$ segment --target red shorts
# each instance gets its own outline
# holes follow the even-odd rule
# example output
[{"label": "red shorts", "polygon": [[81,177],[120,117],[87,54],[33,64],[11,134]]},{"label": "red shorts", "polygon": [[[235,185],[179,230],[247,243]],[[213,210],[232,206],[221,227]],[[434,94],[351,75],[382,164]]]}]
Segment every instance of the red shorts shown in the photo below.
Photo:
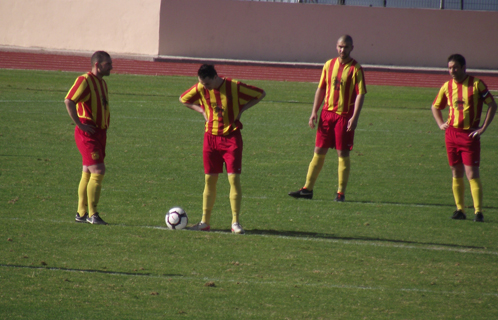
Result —
[{"label": "red shorts", "polygon": [[337,113],[322,109],[317,130],[315,146],[321,148],[334,148],[338,150],[353,150],[354,135],[354,131],[347,132],[347,128],[349,119],[347,117],[339,115]]},{"label": "red shorts", "polygon": [[83,131],[76,127],[75,130],[75,139],[77,147],[80,152],[82,156],[82,162],[84,166],[89,166],[97,164],[104,163],[106,142],[106,134],[107,130],[97,129],[95,133],[91,135]]},{"label": "red shorts", "polygon": [[227,136],[223,136],[213,135],[206,132],[204,136],[203,158],[205,174],[218,174],[223,172],[223,163],[225,163],[227,173],[236,174],[241,174],[243,144],[241,132],[237,130]]},{"label": "red shorts", "polygon": [[450,167],[462,163],[467,166],[479,167],[480,163],[480,137],[473,138],[468,135],[473,131],[469,130],[463,130],[450,127],[445,131],[445,140],[448,158]]}]

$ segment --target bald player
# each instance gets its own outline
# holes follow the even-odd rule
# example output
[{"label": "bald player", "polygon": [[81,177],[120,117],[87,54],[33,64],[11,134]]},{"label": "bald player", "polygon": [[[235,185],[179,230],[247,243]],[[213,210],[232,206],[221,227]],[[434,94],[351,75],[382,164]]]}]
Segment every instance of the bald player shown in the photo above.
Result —
[{"label": "bald player", "polygon": [[336,148],[338,157],[338,189],[334,201],[345,202],[345,194],[350,172],[350,152],[353,148],[354,134],[363,104],[366,92],[363,70],[359,63],[350,56],[354,47],[352,36],[344,35],[338,39],[336,47],[339,57],[327,61],[323,68],[320,81],[316,91],[309,123],[310,128],[314,129],[318,118],[318,112],[323,102],[323,107],[319,119],[313,158],[309,166],[304,187],[297,191],[288,194],[295,198],[312,199],[314,185],[323,166],[328,149]]}]

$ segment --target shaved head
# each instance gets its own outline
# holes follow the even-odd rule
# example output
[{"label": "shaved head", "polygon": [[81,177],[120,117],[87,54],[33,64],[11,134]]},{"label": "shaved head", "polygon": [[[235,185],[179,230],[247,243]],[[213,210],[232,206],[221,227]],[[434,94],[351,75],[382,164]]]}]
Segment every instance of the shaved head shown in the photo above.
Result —
[{"label": "shaved head", "polygon": [[353,45],[353,40],[351,36],[349,35],[345,35],[341,36],[338,40],[338,42],[342,42],[348,44]]}]

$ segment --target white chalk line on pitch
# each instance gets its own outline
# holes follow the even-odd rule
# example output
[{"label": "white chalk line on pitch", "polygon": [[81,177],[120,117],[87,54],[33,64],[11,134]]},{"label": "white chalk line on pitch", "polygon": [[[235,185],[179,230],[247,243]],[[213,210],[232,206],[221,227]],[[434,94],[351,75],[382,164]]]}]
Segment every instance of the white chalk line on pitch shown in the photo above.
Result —
[{"label": "white chalk line on pitch", "polygon": [[[373,240],[350,240],[327,238],[299,236],[295,237],[283,235],[265,234],[251,234],[250,230],[248,230],[244,237],[256,237],[275,238],[288,240],[320,242],[337,243],[349,245],[369,246],[380,247],[404,249],[415,250],[442,251],[468,254],[491,255],[498,256],[498,251],[493,251],[483,250],[476,248],[449,248],[442,245],[423,245],[409,245],[388,243],[378,243],[381,242],[390,242],[386,239]],[[123,224],[111,224],[108,226],[115,226],[131,228],[143,228],[163,230],[167,232],[174,232],[166,227],[160,226],[131,226]],[[32,219],[28,221],[74,224],[74,221],[41,219]],[[22,221],[26,221],[25,219],[17,218],[8,218],[0,217],[0,220]],[[228,232],[218,231],[211,231],[208,233],[213,233],[225,235],[235,236]],[[190,232],[187,230],[180,230],[183,232]],[[280,232],[285,233],[285,231]]]},{"label": "white chalk line on pitch", "polygon": [[415,288],[403,288],[377,287],[354,285],[329,284],[304,282],[296,283],[285,283],[281,281],[260,281],[224,279],[205,277],[194,277],[179,275],[144,274],[136,273],[118,272],[94,270],[71,269],[52,267],[41,267],[10,265],[5,265],[1,264],[0,267],[6,268],[29,269],[66,272],[75,273],[90,273],[114,276],[135,277],[144,277],[154,279],[166,279],[169,281],[177,280],[192,281],[204,281],[218,283],[230,283],[256,285],[269,285],[273,286],[277,285],[283,287],[307,287],[324,288],[341,289],[360,290],[383,291],[390,291],[409,292],[435,294],[483,296],[494,296],[498,297],[498,293],[480,292],[480,293],[461,291],[462,292],[452,291],[440,291]]}]

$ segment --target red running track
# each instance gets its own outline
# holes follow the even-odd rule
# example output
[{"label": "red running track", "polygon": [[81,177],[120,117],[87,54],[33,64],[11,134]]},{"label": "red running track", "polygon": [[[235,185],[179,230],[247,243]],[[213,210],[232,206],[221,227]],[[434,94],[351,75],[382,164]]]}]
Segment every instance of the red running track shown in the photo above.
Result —
[{"label": "red running track", "polygon": [[[122,74],[165,75],[196,76],[199,65],[204,62],[214,63],[220,75],[225,75],[238,79],[246,79],[309,82],[319,82],[321,66],[289,65],[270,63],[241,63],[217,61],[187,61],[172,59],[156,59],[156,61],[149,61],[119,58],[113,58],[114,67],[113,73]],[[4,51],[0,51],[0,69],[50,70],[82,72],[89,71],[90,67],[89,57],[83,56],[43,53]],[[367,85],[405,86],[438,88],[450,78],[447,72],[441,71],[398,70],[389,68],[373,67],[364,67]],[[475,73],[469,72],[483,80],[490,90],[498,90],[498,73]]]}]

